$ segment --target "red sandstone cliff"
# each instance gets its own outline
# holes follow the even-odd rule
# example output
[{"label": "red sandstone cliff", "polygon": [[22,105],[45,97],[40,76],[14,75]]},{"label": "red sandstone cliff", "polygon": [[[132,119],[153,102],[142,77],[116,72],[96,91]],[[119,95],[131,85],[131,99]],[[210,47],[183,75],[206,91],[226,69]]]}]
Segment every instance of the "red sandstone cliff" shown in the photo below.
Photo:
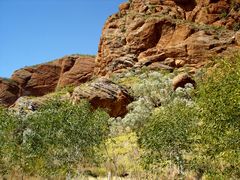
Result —
[{"label": "red sandstone cliff", "polygon": [[[71,85],[77,86],[90,80],[94,74],[99,77],[130,68],[140,68],[147,65],[150,69],[156,69],[161,68],[171,70],[175,68],[187,67],[193,72],[208,62],[208,57],[228,55],[231,52],[240,50],[240,0],[234,0],[132,0],[119,6],[119,12],[109,17],[104,26],[100,40],[98,53],[96,59],[94,57],[74,55],[64,57],[60,59],[39,65],[23,68],[14,72],[10,80],[0,79],[0,104],[10,106],[21,96],[42,96],[54,91],[59,87],[63,87]],[[125,114],[127,104],[131,102],[132,98],[125,89],[109,81],[101,80],[89,84],[87,89],[76,91],[73,98],[86,98],[91,102],[94,107],[101,107],[109,109],[112,116],[121,116]],[[179,80],[192,81],[190,77],[184,75],[177,79],[174,87],[182,84]]]},{"label": "red sandstone cliff", "polygon": [[98,54],[96,60],[97,67],[95,70],[96,74],[104,75],[111,72],[130,67],[138,67],[142,65],[149,65],[153,63],[167,65],[174,68],[184,66],[191,67],[193,71],[201,66],[207,61],[208,57],[225,54],[234,50],[239,49],[239,32],[237,32],[240,28],[240,4],[238,0],[198,0],[200,1],[190,0],[131,0],[133,1],[124,3],[119,6],[119,12],[109,17],[103,29],[102,36],[100,41]]}]

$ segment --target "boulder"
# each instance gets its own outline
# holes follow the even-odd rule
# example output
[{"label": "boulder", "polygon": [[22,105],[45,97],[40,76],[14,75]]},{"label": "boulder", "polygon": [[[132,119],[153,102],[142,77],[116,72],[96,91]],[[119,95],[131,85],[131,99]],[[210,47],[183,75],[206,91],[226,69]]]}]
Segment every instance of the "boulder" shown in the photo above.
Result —
[{"label": "boulder", "polygon": [[138,60],[139,62],[148,63],[150,64],[156,62],[164,61],[166,58],[166,54],[164,53],[159,53],[161,54],[157,54],[150,56],[144,57]]},{"label": "boulder", "polygon": [[177,68],[182,67],[184,66],[186,62],[185,61],[181,59],[177,59],[176,61],[175,59],[175,65]]},{"label": "boulder", "polygon": [[193,85],[195,88],[195,82],[192,78],[191,76],[190,76],[186,73],[182,73],[173,78],[172,83],[174,91],[175,90],[179,87],[185,88],[184,87],[185,85],[189,83]]},{"label": "boulder", "polygon": [[36,97],[22,96],[17,99],[10,107],[11,110],[16,113],[20,115],[26,115],[35,111],[36,111],[42,106],[48,102],[48,101],[57,99],[65,101],[65,100],[69,100],[71,96],[71,94],[67,92],[67,93],[58,94],[52,93],[42,96]]},{"label": "boulder", "polygon": [[11,105],[11,110],[12,110],[17,114],[21,115],[25,115],[35,111],[42,105],[44,101],[39,101],[39,99],[25,96],[21,96],[23,97],[20,97],[15,101],[13,105]]},{"label": "boulder", "polygon": [[127,55],[114,59],[113,63],[106,67],[106,68],[109,74],[110,73],[116,71],[118,71],[122,69],[125,69],[129,67],[133,67],[135,63],[136,61],[137,63],[137,57],[133,54],[127,54]]},{"label": "boulder", "polygon": [[75,89],[72,95],[72,99],[74,103],[78,102],[82,99],[87,99],[91,104],[94,108],[103,108],[107,110],[109,112],[110,116],[115,117],[124,116],[127,112],[127,106],[131,101],[132,103],[133,99],[130,95],[127,90],[119,85],[116,84],[109,80],[104,78],[100,78],[91,83],[87,83],[81,86],[75,88]]},{"label": "boulder", "polygon": [[166,70],[170,72],[173,72],[174,68],[170,66],[163,64],[159,62],[155,62],[151,64],[147,67],[151,70]]},{"label": "boulder", "polygon": [[19,89],[17,83],[16,83],[13,81],[9,79],[6,79],[0,78],[0,105],[3,106],[7,106],[7,107],[11,105],[16,101],[19,96]]}]

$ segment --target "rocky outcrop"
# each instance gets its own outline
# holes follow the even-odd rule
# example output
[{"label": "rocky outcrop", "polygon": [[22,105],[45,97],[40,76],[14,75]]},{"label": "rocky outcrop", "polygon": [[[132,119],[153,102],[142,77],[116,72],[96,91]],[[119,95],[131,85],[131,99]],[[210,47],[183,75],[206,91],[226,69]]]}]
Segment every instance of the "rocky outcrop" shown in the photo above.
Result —
[{"label": "rocky outcrop", "polygon": [[70,55],[50,62],[33,66],[23,68],[15,71],[10,79],[6,80],[0,78],[0,105],[9,106],[13,104],[19,97],[26,96],[42,96],[54,91],[58,88],[62,88],[68,86],[76,86],[87,81],[91,79],[93,75],[95,64],[95,57],[90,56],[78,55]]},{"label": "rocky outcrop", "polygon": [[56,65],[48,64],[42,64],[44,65],[40,65],[33,67],[27,67],[23,69],[15,71],[13,75],[12,74],[12,79],[19,85],[20,91],[20,95],[23,96],[41,96],[54,91],[58,82],[60,75],[61,69],[62,68]]},{"label": "rocky outcrop", "polygon": [[[46,98],[45,97],[34,98],[26,96],[22,96],[24,97],[19,97],[10,108],[15,112],[20,115],[25,115],[31,112],[33,112],[37,110],[44,102],[45,100],[46,102]],[[43,100],[39,101],[41,100],[38,99],[45,99]]]},{"label": "rocky outcrop", "polygon": [[[205,64],[207,59],[212,56],[226,54],[240,48],[239,45],[239,33],[236,33],[236,30],[240,29],[240,5],[239,1],[233,0],[205,0],[201,1],[189,0],[167,0],[163,1],[157,0],[133,0],[130,2],[124,3],[119,6],[119,12],[109,17],[103,29],[96,61],[96,66],[95,73],[99,75],[104,75],[122,69],[134,67],[139,67],[142,63],[146,66],[157,63],[161,65],[169,65],[173,68],[177,68],[185,66],[189,66],[193,71]],[[169,59],[174,60],[169,64]]]},{"label": "rocky outcrop", "polygon": [[81,86],[75,88],[72,97],[73,102],[76,103],[80,101],[82,99],[87,99],[91,104],[94,108],[103,108],[107,110],[112,117],[124,116],[127,112],[127,105],[134,100],[133,99],[132,97],[131,97],[126,89],[116,84],[111,81],[106,79],[100,78],[91,83],[87,83]]},{"label": "rocky outcrop", "polygon": [[16,83],[8,79],[6,79],[0,78],[0,105],[7,106],[9,106],[15,102],[19,96],[19,89]]},{"label": "rocky outcrop", "polygon": [[64,93],[60,95],[59,94],[51,93],[43,96],[35,97],[23,96],[18,98],[10,107],[11,110],[17,114],[22,115],[28,115],[28,114],[38,110],[40,108],[45,104],[52,100],[56,100],[57,99],[65,101],[70,99],[71,96],[70,93]]},{"label": "rocky outcrop", "polygon": [[[99,45],[98,53],[96,59],[94,57],[75,55],[67,56],[47,63],[25,68],[15,71],[10,80],[12,81],[0,80],[0,103],[8,106],[15,102],[18,97],[25,96],[42,96],[54,91],[58,88],[69,86],[77,86],[90,80],[93,75],[103,76],[108,75],[114,72],[119,72],[131,68],[141,68],[145,66],[152,70],[167,70],[171,72],[176,68],[188,68],[190,73],[194,72],[208,62],[208,58],[214,56],[222,56],[240,49],[240,4],[239,0],[205,0],[201,1],[193,0],[131,0],[120,5],[118,13],[109,17],[103,29]],[[128,94],[127,90],[119,86],[108,80],[100,78],[91,83],[86,83],[86,85],[77,87],[74,91],[72,98],[77,102],[78,99],[84,98],[88,99],[95,108],[100,107],[109,109],[110,115],[115,117],[124,115],[127,111],[126,107],[128,103],[132,101],[132,97]],[[182,74],[174,79],[173,88],[182,87],[187,83],[195,83],[193,79],[186,74]]]},{"label": "rocky outcrop", "polygon": [[67,56],[57,60],[44,64],[37,65],[32,67],[28,67],[15,71],[12,76],[11,79],[15,81],[18,85],[20,89],[20,96],[41,96],[51,92],[54,92],[57,87],[61,88],[62,87],[72,85],[76,86],[89,80],[92,76],[93,71],[94,67],[94,58],[86,56],[72,55],[74,56]]}]

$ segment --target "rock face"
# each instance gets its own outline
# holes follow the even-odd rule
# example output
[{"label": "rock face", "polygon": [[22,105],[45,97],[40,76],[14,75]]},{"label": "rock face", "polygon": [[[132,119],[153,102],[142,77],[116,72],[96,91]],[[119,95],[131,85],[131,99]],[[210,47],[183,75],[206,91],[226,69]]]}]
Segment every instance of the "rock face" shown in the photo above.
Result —
[{"label": "rock face", "polygon": [[9,106],[13,104],[19,97],[24,96],[42,96],[51,92],[55,92],[56,88],[60,88],[68,86],[76,86],[87,81],[91,79],[94,71],[95,63],[95,58],[90,56],[74,55],[66,56],[62,58],[46,63],[29,67],[22,68],[14,72],[12,76],[9,80],[0,79],[0,105]]},{"label": "rock face", "polygon": [[201,1],[189,0],[132,0],[131,3],[124,3],[119,6],[119,12],[109,17],[103,29],[96,61],[96,66],[95,73],[99,75],[105,75],[112,72],[131,67],[138,66],[143,62],[147,62],[146,66],[150,65],[157,62],[168,66],[169,59],[174,60],[170,64],[172,68],[178,68],[184,66],[190,66],[193,70],[202,66],[208,58],[214,55],[223,55],[234,50],[239,49],[239,33],[235,33],[240,27],[240,2],[237,0],[205,0]]},{"label": "rock face", "polygon": [[42,64],[44,65],[39,65],[35,67],[27,67],[23,69],[19,70],[18,70],[12,75],[12,79],[19,85],[20,89],[20,95],[23,96],[41,96],[54,91],[56,87],[59,77],[61,70],[62,69],[58,66],[50,64]]},{"label": "rock face", "polygon": [[54,92],[57,87],[63,87],[69,85],[78,85],[85,82],[91,78],[93,73],[94,65],[94,57],[85,57],[76,55],[74,56],[67,56],[62,58],[45,64],[37,65],[32,67],[28,67],[15,71],[12,76],[11,79],[15,81],[19,85],[20,91],[20,96],[41,96],[46,94],[50,92]]},{"label": "rock face", "polygon": [[112,117],[124,116],[127,112],[127,105],[134,100],[133,99],[132,97],[131,97],[126,89],[114,83],[109,80],[102,78],[100,78],[93,82],[92,83],[77,87],[74,91],[72,97],[73,102],[77,102],[81,100],[82,99],[86,99],[90,102],[93,107],[98,108],[103,108],[107,110]]},{"label": "rock face", "polygon": [[58,83],[58,87],[63,87],[67,85],[72,85],[76,86],[82,83],[84,83],[91,79],[92,77],[95,65],[95,58],[91,57],[67,57],[67,59],[62,61],[61,68],[62,66],[61,71],[60,77]]},{"label": "rock face", "polygon": [[19,89],[16,83],[8,79],[4,79],[0,78],[0,105],[9,106],[15,102],[19,96]]}]

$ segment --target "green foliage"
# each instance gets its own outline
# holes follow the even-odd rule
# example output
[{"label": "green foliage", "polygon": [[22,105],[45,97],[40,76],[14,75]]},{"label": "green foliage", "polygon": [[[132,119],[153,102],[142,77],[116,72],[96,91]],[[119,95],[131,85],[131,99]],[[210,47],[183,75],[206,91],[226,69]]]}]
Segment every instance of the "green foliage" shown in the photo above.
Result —
[{"label": "green foliage", "polygon": [[240,122],[239,124],[240,116],[240,56],[238,55],[233,58],[225,60],[226,59],[221,60],[208,76],[207,75],[199,86],[197,99],[196,100],[201,110],[199,114],[200,124],[198,135],[200,136],[201,154],[212,163],[207,162],[201,163],[209,174],[220,174],[226,177],[236,178],[240,178],[240,171],[239,167],[240,163],[240,130]]},{"label": "green foliage", "polygon": [[184,89],[180,87],[177,91],[173,91],[172,84],[172,74],[168,75],[164,75],[163,73],[159,72],[146,72],[138,76],[142,80],[132,85],[132,89],[133,93],[136,98],[135,101],[128,105],[129,112],[122,120],[125,124],[133,129],[138,129],[144,125],[155,108],[161,106],[163,107],[167,105],[175,99],[178,98],[182,99],[184,102],[184,99],[188,99],[190,95],[189,94],[193,87],[191,85]]},{"label": "green foliage", "polygon": [[238,55],[233,58],[218,60],[217,64],[206,72],[205,75],[198,84],[198,88],[195,92],[196,96],[192,99],[193,93],[187,93],[182,89],[178,89],[179,93],[167,104],[163,105],[159,108],[155,109],[146,121],[143,127],[137,129],[139,145],[146,151],[143,157],[143,166],[150,168],[157,166],[164,167],[178,167],[178,173],[183,176],[185,171],[194,171],[196,176],[200,179],[203,175],[207,178],[228,179],[240,179],[240,140],[240,123],[239,125],[240,114],[240,56]]},{"label": "green foliage", "polygon": [[68,85],[64,87],[57,87],[56,92],[54,92],[54,94],[61,95],[68,93],[72,94],[74,90],[75,86],[73,85]]},{"label": "green foliage", "polygon": [[12,141],[14,134],[14,130],[17,130],[17,123],[18,119],[16,118],[5,109],[0,107],[0,174],[5,174],[8,170],[9,166],[12,166],[14,162],[11,161],[10,155],[11,153],[14,158],[15,153],[14,151],[15,145],[13,141]]},{"label": "green foliage", "polygon": [[140,154],[140,150],[138,146],[136,141],[136,137],[135,133],[125,133],[109,139],[106,143],[106,149],[107,153],[105,153],[105,154],[107,161],[105,162],[105,166],[108,171],[111,171],[113,175],[114,174],[118,176],[121,176],[126,173],[130,173],[132,174],[137,173],[137,172],[142,170],[138,162],[138,161]]},{"label": "green foliage", "polygon": [[83,102],[82,104],[72,105],[70,102],[57,100],[52,100],[42,107],[36,112],[21,118],[12,118],[9,116],[5,120],[4,117],[6,112],[2,113],[0,131],[3,134],[1,143],[1,161],[9,167],[5,168],[10,172],[15,170],[22,174],[39,175],[43,176],[58,175],[65,175],[70,173],[74,173],[79,163],[93,163],[98,159],[94,156],[96,151],[107,137],[109,132],[108,121],[109,116],[104,112],[100,110],[93,111],[88,103]]},{"label": "green foliage", "polygon": [[180,100],[176,100],[167,105],[157,109],[155,111],[150,117],[148,121],[144,127],[138,132],[139,138],[139,142],[140,146],[144,148],[146,151],[144,158],[145,164],[146,165],[158,163],[161,167],[176,165],[179,169],[179,174],[183,174],[187,164],[186,154],[190,152],[191,148],[193,128],[196,122],[195,117],[194,109],[192,104]]},{"label": "green foliage", "polygon": [[128,108],[130,112],[124,117],[122,121],[128,126],[132,128],[133,129],[137,129],[143,125],[148,117],[149,117],[151,113],[154,108],[166,103],[171,99],[171,94],[172,96],[173,91],[171,87],[171,81],[170,77],[166,76],[165,77],[162,73],[156,72],[144,72],[143,74],[139,75],[139,79],[141,79],[142,80],[132,85],[132,89],[133,93],[136,98],[136,100],[130,104],[129,104]]},{"label": "green foliage", "polygon": [[228,13],[225,11],[224,11],[220,14],[220,18],[224,19],[228,17]]},{"label": "green foliage", "polygon": [[[130,88],[136,100],[129,105],[129,113],[123,118],[109,118],[107,114],[101,110],[93,111],[87,103],[75,105],[65,101],[54,100],[41,107],[39,111],[17,117],[4,109],[0,109],[0,174],[5,174],[14,171],[29,175],[52,176],[65,176],[70,173],[72,174],[77,171],[86,175],[96,176],[105,176],[110,171],[115,175],[122,175],[130,173],[129,177],[134,178],[138,177],[144,179],[171,178],[186,178],[193,175],[197,178],[214,179],[240,179],[240,126],[239,122],[240,116],[240,56],[238,55],[233,58],[227,59],[217,59],[216,63],[213,68],[209,68],[197,83],[196,91],[190,84],[173,92],[172,85],[172,74],[167,75],[159,72],[147,71],[127,71],[112,78],[117,82]],[[63,90],[58,93],[72,92],[72,87]],[[95,166],[91,166],[101,158],[105,160]],[[145,170],[140,167],[138,159],[142,157],[142,164]]]}]

